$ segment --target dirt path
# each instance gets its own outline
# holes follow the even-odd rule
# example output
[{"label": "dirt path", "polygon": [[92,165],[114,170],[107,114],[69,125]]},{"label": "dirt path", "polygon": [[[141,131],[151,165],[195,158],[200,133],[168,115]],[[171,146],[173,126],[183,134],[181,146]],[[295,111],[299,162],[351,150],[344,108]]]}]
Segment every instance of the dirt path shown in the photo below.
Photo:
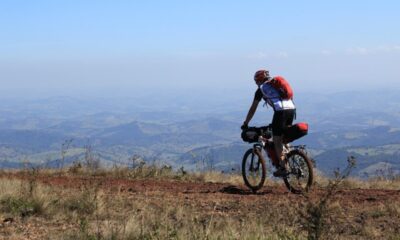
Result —
[{"label": "dirt path", "polygon": [[[79,177],[57,176],[39,176],[35,179],[50,186],[57,186],[67,188],[98,187],[106,192],[113,193],[117,192],[134,195],[162,195],[166,197],[181,197],[186,198],[199,197],[204,201],[212,201],[218,199],[248,201],[274,201],[278,199],[286,198],[291,201],[300,201],[304,200],[304,196],[289,193],[283,184],[279,186],[266,186],[255,194],[250,191],[243,185],[239,185],[235,186],[230,184],[222,183],[187,182],[171,180],[152,180],[154,179],[138,180],[121,179],[106,177]],[[400,203],[400,190],[370,189],[339,189],[335,195],[335,199],[339,200],[342,203],[347,203],[352,204],[356,203],[371,204],[376,204],[394,201]],[[325,190],[313,188],[309,196],[312,198],[320,198],[325,194]],[[24,178],[24,177],[15,175],[11,177]]]}]

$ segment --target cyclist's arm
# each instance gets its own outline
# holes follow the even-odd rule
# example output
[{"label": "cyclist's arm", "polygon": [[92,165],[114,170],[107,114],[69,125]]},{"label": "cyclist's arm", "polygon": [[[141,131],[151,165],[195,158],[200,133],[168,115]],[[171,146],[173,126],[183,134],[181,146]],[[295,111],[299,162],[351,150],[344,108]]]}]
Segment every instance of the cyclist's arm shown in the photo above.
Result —
[{"label": "cyclist's arm", "polygon": [[257,109],[258,105],[260,101],[256,99],[254,99],[252,104],[248,112],[246,119],[243,124],[246,126],[248,126],[249,121],[250,122],[254,115]]}]

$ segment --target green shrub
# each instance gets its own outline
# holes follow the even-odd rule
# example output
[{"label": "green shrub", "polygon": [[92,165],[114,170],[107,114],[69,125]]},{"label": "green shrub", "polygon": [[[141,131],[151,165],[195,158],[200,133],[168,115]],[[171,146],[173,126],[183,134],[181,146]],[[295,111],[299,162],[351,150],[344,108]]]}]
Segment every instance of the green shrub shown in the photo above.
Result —
[{"label": "green shrub", "polygon": [[96,209],[96,196],[91,193],[87,191],[83,191],[79,194],[77,194],[64,199],[62,206],[68,211],[72,212],[76,212],[80,215],[90,215],[94,213]]},{"label": "green shrub", "polygon": [[43,203],[38,200],[34,198],[27,199],[19,196],[7,196],[0,200],[1,211],[4,212],[23,217],[40,214],[44,211],[43,207]]}]

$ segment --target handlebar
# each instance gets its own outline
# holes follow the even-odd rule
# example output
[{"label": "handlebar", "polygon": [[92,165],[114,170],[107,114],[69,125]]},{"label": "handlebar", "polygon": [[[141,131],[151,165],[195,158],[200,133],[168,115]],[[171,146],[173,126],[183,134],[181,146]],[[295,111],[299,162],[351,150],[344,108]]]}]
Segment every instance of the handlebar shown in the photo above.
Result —
[{"label": "handlebar", "polygon": [[258,141],[260,136],[262,136],[268,138],[272,137],[272,128],[271,123],[270,125],[259,127],[249,127],[245,129],[242,130],[242,134],[241,134],[243,141],[251,143],[256,142]]},{"label": "handlebar", "polygon": [[272,131],[272,124],[270,124],[266,126],[256,127],[254,126],[248,127],[245,129],[243,130],[248,130],[250,129],[255,130],[255,131],[264,133],[268,131]]}]

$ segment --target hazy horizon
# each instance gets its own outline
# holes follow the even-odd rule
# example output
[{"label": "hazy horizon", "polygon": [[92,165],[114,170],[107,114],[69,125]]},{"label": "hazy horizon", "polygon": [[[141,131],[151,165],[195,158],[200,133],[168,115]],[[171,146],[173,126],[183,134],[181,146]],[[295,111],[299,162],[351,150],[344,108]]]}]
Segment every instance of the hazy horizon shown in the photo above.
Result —
[{"label": "hazy horizon", "polygon": [[252,78],[255,71],[262,68],[268,68],[272,75],[281,75],[287,78],[297,92],[319,91],[330,92],[353,90],[400,89],[398,65],[400,58],[400,35],[397,24],[400,18],[396,10],[400,7],[400,3],[393,1],[378,2],[372,1],[353,2],[337,1],[330,3],[314,1],[294,3],[272,3],[261,1],[238,2],[222,1],[214,3],[192,3],[180,1],[138,3],[127,1],[112,3],[106,1],[84,2],[77,1],[55,2],[42,0],[22,4],[14,0],[1,3],[0,26],[2,30],[0,34],[0,95],[5,96],[23,95],[36,97],[65,95],[70,96],[86,95],[90,96],[144,94],[176,93],[184,90],[206,92],[212,91],[235,92],[241,89],[251,93],[255,87]]}]

